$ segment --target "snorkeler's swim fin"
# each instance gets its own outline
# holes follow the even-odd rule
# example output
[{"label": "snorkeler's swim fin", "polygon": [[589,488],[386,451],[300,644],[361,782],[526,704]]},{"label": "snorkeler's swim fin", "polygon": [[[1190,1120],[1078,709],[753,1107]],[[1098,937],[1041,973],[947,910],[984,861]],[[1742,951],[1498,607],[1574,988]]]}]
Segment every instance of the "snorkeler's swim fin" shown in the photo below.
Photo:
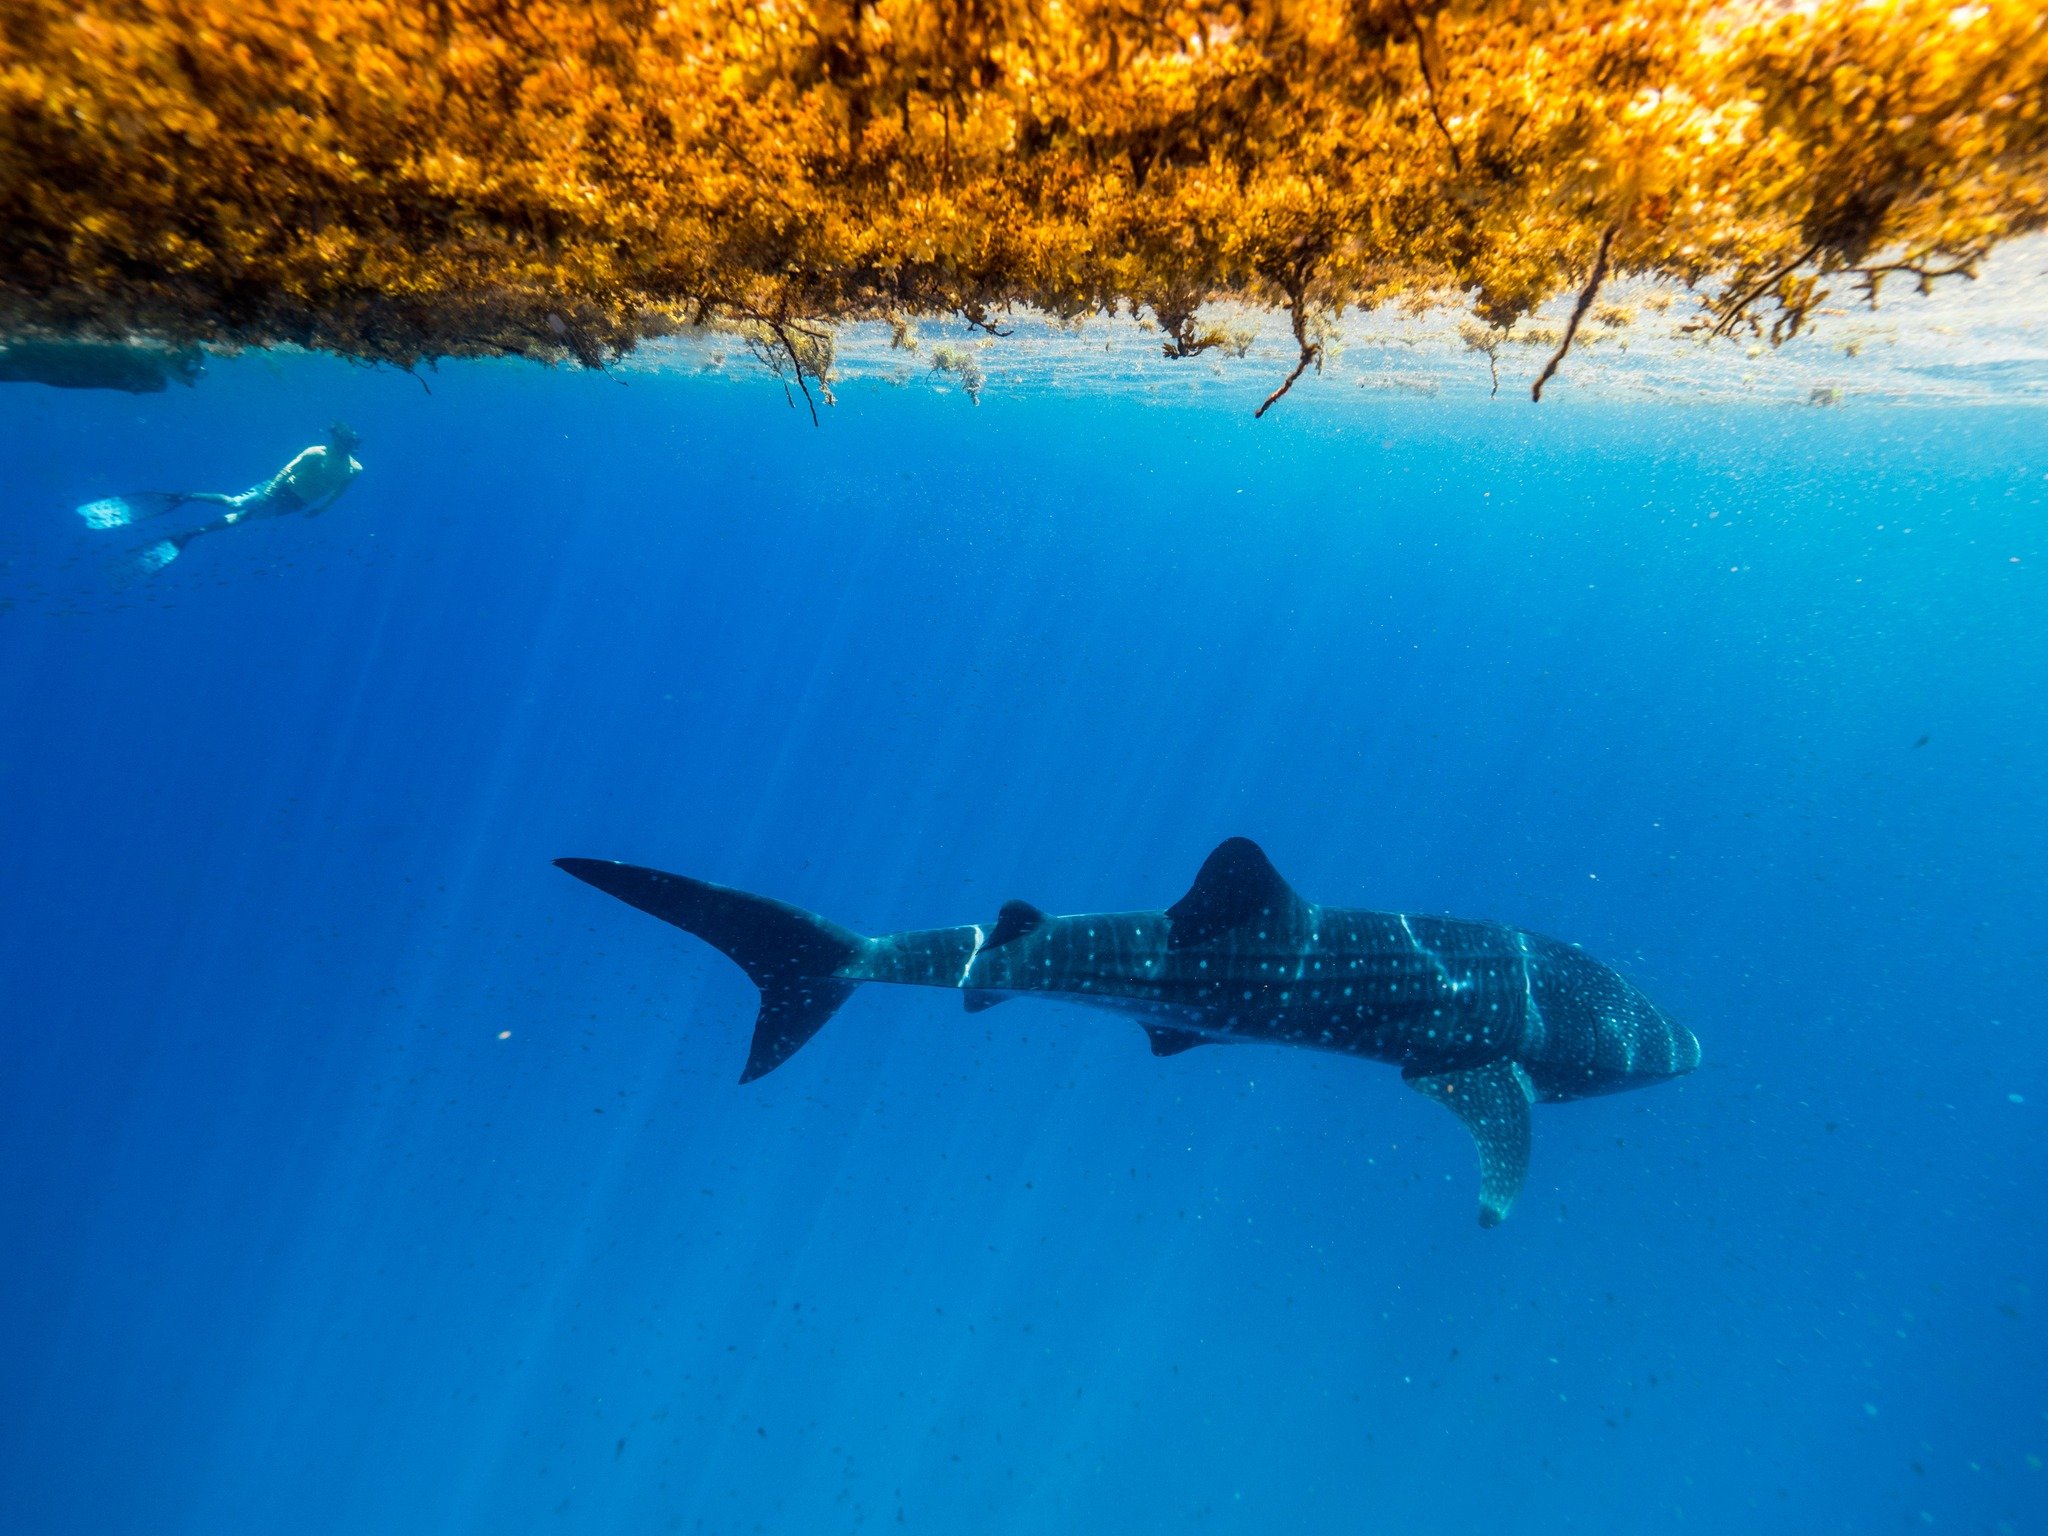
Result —
[{"label": "snorkeler's swim fin", "polygon": [[869,941],[814,914],[768,898],[647,868],[599,860],[564,858],[554,862],[566,872],[715,946],[747,972],[762,994],[749,1056],[740,1081],[749,1083],[777,1067],[808,1041],[856,988],[858,981],[836,974],[865,952]]},{"label": "snorkeler's swim fin", "polygon": [[129,575],[139,577],[148,577],[157,574],[175,560],[198,535],[199,529],[166,538],[140,548],[126,559]]},{"label": "snorkeler's swim fin", "polygon": [[169,513],[193,499],[182,493],[142,492],[128,495],[103,498],[77,507],[75,512],[91,529],[106,529],[123,527]]}]

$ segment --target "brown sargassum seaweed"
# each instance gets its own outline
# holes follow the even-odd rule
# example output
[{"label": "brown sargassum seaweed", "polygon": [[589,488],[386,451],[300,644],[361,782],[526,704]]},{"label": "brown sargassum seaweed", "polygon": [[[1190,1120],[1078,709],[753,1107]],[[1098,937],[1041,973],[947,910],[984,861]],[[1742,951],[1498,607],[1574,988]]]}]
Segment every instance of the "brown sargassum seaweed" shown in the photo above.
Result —
[{"label": "brown sargassum seaweed", "polygon": [[1221,298],[1284,310],[1300,347],[1293,378],[1315,364],[1329,314],[1395,302],[1458,305],[1498,329],[1557,296],[1576,295],[1553,368],[1604,281],[1647,274],[1695,289],[1702,333],[1795,334],[1825,300],[1972,273],[1993,245],[2048,218],[2048,24],[2038,0],[1728,3],[1687,0],[1253,0],[1223,5],[1103,0],[11,0],[0,8],[0,336],[149,336],[172,346],[296,344],[407,367],[442,356],[516,355],[593,365],[678,326],[723,325],[805,392],[829,382],[833,323],[948,313],[994,330],[1018,306],[1067,317],[1128,308],[1154,319],[1172,356],[1231,344],[1203,307]]}]

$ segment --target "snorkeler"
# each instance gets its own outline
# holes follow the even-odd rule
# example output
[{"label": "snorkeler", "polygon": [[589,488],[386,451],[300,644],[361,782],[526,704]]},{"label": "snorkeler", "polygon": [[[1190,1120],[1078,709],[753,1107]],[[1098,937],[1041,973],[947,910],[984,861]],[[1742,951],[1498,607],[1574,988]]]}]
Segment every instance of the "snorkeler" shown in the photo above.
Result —
[{"label": "snorkeler", "polygon": [[306,448],[266,482],[239,494],[204,492],[148,492],[102,499],[76,508],[79,516],[93,529],[114,529],[159,517],[189,505],[216,505],[229,509],[221,516],[138,549],[133,560],[137,573],[148,576],[162,570],[199,537],[245,522],[295,513],[316,516],[328,509],[363,469],[352,455],[361,440],[347,424],[336,421],[329,429],[326,442]]}]

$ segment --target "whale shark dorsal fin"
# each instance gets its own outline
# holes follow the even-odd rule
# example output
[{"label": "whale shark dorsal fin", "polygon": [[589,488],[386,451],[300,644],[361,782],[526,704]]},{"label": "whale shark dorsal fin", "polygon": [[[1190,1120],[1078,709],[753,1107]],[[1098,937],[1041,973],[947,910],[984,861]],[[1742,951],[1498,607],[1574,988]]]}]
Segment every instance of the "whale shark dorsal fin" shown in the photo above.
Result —
[{"label": "whale shark dorsal fin", "polygon": [[1000,908],[997,922],[984,943],[984,949],[1000,946],[1035,930],[1049,920],[1046,913],[1027,902],[1012,899]]},{"label": "whale shark dorsal fin", "polygon": [[1203,943],[1264,917],[1286,924],[1304,904],[1255,842],[1238,836],[1222,843],[1208,856],[1189,891],[1167,911],[1172,924],[1168,947],[1179,949]]},{"label": "whale shark dorsal fin", "polygon": [[1142,1025],[1149,1040],[1152,1054],[1156,1057],[1172,1056],[1201,1045],[1214,1042],[1208,1036],[1175,1027],[1146,1023]]},{"label": "whale shark dorsal fin", "polygon": [[1527,1074],[1513,1061],[1500,1060],[1480,1066],[1427,1075],[1403,1075],[1411,1087],[1451,1109],[1471,1134],[1479,1154],[1481,1177],[1479,1220],[1482,1226],[1492,1227],[1503,1221],[1524,1183],[1530,1153],[1532,1088]]},{"label": "whale shark dorsal fin", "polygon": [[965,1011],[971,1014],[982,1012],[1007,1000],[1015,994],[1003,991],[980,989],[972,989],[962,992]]}]

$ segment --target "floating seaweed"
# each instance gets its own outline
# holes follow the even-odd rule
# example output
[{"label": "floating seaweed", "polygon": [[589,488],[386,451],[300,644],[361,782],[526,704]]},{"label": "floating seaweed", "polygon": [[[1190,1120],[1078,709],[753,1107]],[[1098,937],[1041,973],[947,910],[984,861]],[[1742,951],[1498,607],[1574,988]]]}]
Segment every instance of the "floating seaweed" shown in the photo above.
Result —
[{"label": "floating seaweed", "polygon": [[1971,276],[1995,244],[2048,222],[2048,23],[2035,0],[1813,0],[1796,6],[1675,0],[1559,0],[1539,6],[1429,0],[1072,0],[798,0],[772,7],[707,0],[433,0],[14,0],[0,12],[0,335],[148,336],[176,346],[296,344],[405,367],[440,356],[513,355],[593,366],[679,326],[721,325],[807,397],[827,391],[832,323],[953,316],[994,334],[1019,306],[1060,317],[1125,310],[1153,316],[1173,357],[1243,350],[1248,331],[1202,318],[1217,301],[1287,311],[1299,356],[1273,400],[1322,360],[1331,315],[1392,302],[1458,305],[1493,335],[1563,294],[1577,300],[1541,377],[1560,366],[1610,278],[1651,275],[1697,292],[1701,332],[1780,343],[1845,294],[1874,303],[1887,283]]}]

